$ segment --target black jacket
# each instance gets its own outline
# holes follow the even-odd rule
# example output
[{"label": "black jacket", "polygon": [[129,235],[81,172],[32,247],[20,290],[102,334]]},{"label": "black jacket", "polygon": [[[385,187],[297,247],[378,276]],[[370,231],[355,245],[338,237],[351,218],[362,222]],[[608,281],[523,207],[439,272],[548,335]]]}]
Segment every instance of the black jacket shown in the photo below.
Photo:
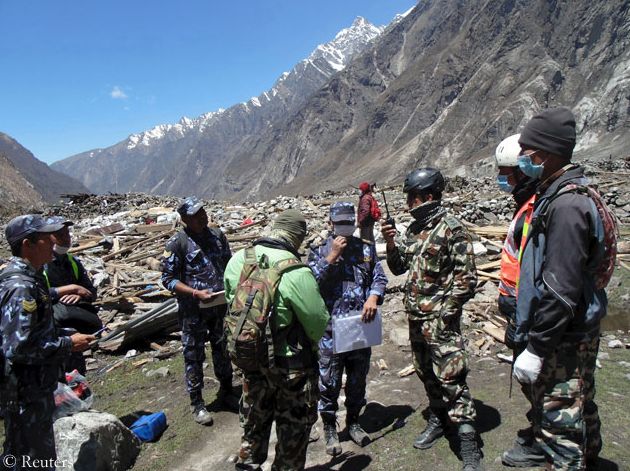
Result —
[{"label": "black jacket", "polygon": [[[602,258],[601,244],[594,236],[598,216],[588,195],[567,192],[552,200],[544,215],[538,223],[532,225],[532,236],[535,231],[543,231],[546,242],[540,275],[542,282],[541,295],[537,305],[532,307],[533,315],[533,322],[529,331],[529,340],[528,349],[539,356],[546,356],[561,341],[584,341],[599,333],[599,321],[594,325],[586,323],[586,311],[593,302],[594,296],[600,296],[604,302],[599,304],[599,309],[605,310],[605,292],[594,293],[591,284],[592,278],[589,274]],[[549,185],[539,187],[534,211],[545,198],[555,193],[560,187],[570,183],[585,184],[583,168],[576,166],[568,170]],[[525,302],[526,296],[521,297],[520,289],[518,303]]]}]

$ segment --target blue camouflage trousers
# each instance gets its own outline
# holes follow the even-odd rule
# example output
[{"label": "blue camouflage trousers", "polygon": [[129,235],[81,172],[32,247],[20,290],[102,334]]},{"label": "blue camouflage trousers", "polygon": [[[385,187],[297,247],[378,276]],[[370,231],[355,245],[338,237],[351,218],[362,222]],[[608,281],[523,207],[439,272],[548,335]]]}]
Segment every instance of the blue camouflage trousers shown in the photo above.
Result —
[{"label": "blue camouflage trousers", "polygon": [[597,406],[594,401],[595,391],[594,375],[600,336],[596,335],[593,340],[576,344],[575,342],[562,342],[557,346],[552,354],[545,359],[540,376],[536,383],[530,385],[533,404],[533,425],[535,434],[553,470],[581,470],[585,468],[587,460],[591,461],[596,459],[602,446],[600,430],[601,423],[599,418]]},{"label": "blue camouflage trousers", "polygon": [[[35,397],[23,399],[16,403],[9,406],[3,406],[5,431],[5,440],[3,454],[3,469],[19,470],[31,468],[27,464],[39,459],[43,465],[37,469],[51,470],[55,469],[54,463],[56,456],[52,416],[55,408],[53,392],[47,392]],[[6,461],[9,456],[14,458],[13,463]],[[26,467],[21,466],[26,462]]]},{"label": "blue camouflage trousers", "polygon": [[214,374],[220,383],[231,381],[233,372],[227,349],[227,344],[224,334],[223,322],[225,313],[225,305],[206,309],[195,309],[180,315],[186,384],[189,394],[201,392],[204,384],[203,379],[203,364],[206,358],[205,346],[208,339],[211,343]]},{"label": "blue camouflage trousers", "polygon": [[346,376],[345,392],[346,396],[345,405],[349,415],[357,414],[366,403],[366,380],[370,365],[371,349],[367,348],[335,354],[333,352],[332,338],[326,333],[320,341],[319,380],[320,399],[318,405],[318,410],[322,418],[335,418],[338,407],[338,400],[342,384],[342,376],[345,368]]},{"label": "blue camouflage trousers", "polygon": [[267,457],[272,424],[275,419],[277,440],[274,462],[271,467],[271,471],[296,471],[304,469],[308,442],[311,429],[317,418],[317,375],[314,368],[296,369],[276,368],[272,370],[267,369],[256,373],[245,373],[243,379],[243,391],[242,400],[245,407],[240,408],[244,417],[242,442],[239,454],[239,459],[235,466],[236,470],[260,470]]}]

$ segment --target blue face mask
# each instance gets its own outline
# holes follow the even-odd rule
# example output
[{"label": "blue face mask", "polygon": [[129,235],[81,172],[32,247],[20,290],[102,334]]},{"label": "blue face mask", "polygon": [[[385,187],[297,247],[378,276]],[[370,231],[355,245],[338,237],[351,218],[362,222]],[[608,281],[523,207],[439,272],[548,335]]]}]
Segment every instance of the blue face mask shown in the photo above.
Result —
[{"label": "blue face mask", "polygon": [[520,170],[527,176],[534,179],[538,179],[541,177],[544,170],[544,164],[537,165],[533,164],[530,156],[534,154],[522,154],[518,156],[517,160]]},{"label": "blue face mask", "polygon": [[514,186],[509,183],[508,180],[508,176],[504,175],[498,175],[497,178],[497,186],[498,184],[500,190],[507,193],[512,193],[514,189]]}]

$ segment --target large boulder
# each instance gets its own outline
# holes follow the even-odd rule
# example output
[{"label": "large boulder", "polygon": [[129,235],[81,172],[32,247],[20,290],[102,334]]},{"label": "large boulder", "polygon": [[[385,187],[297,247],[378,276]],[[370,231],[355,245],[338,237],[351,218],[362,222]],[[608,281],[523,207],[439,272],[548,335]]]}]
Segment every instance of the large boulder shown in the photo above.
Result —
[{"label": "large boulder", "polygon": [[93,411],[89,411],[58,419],[54,424],[56,448],[59,461],[72,464],[73,469],[79,471],[124,471],[131,467],[140,451],[141,443],[131,431],[115,416],[111,414]]}]

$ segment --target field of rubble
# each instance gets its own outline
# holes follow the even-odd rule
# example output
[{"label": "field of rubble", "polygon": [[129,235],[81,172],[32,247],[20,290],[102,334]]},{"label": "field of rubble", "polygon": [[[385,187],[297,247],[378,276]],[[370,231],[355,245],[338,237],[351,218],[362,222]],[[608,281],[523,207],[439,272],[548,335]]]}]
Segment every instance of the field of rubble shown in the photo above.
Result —
[{"label": "field of rubble", "polygon": [[[184,386],[180,335],[176,321],[177,302],[161,284],[159,265],[165,243],[180,227],[176,211],[179,199],[141,194],[120,195],[74,195],[48,212],[65,216],[72,220],[75,245],[71,251],[81,259],[99,291],[100,316],[108,329],[97,349],[87,353],[88,377],[95,396],[93,408],[119,417],[127,426],[142,413],[165,410],[169,426],[158,442],[143,445],[133,468],[139,470],[174,469],[188,470],[231,469],[241,439],[237,414],[219,409],[214,401],[218,384],[207,366],[205,398],[215,416],[214,426],[205,428],[193,423]],[[498,458],[522,424],[526,405],[516,385],[509,398],[511,354],[502,343],[505,321],[498,314],[496,305],[500,249],[514,209],[510,196],[498,192],[493,178],[457,178],[449,180],[444,199],[446,206],[466,222],[473,236],[480,283],[476,295],[465,307],[462,322],[471,358],[469,383],[477,404],[487,469],[502,469]],[[311,470],[416,469],[419,462],[435,469],[459,469],[456,440],[447,440],[430,450],[419,452],[410,445],[425,423],[422,414],[428,404],[420,382],[413,373],[402,295],[404,276],[394,277],[383,263],[390,280],[383,309],[384,344],[373,349],[368,391],[368,405],[361,422],[375,441],[363,450],[344,440],[344,454],[330,461],[324,451],[322,423],[315,425],[322,437],[310,445],[307,466]],[[600,469],[630,469],[628,421],[630,414],[619,402],[630,385],[630,162],[587,164],[588,172],[621,222],[618,265],[609,287],[609,316],[605,319],[597,374],[599,403],[603,421],[604,447]],[[212,224],[222,227],[234,252],[267,232],[276,213],[288,208],[301,209],[308,221],[309,232],[302,252],[327,237],[327,211],[331,201],[358,201],[357,190],[295,197],[280,196],[269,201],[235,203],[206,200],[206,208]],[[403,231],[410,221],[400,187],[385,187],[385,195],[398,229]],[[377,233],[377,252],[384,258],[384,242]],[[341,405],[339,427],[344,428],[344,409]],[[385,214],[380,187],[377,196]],[[7,246],[2,246],[0,255],[7,257]]]}]

